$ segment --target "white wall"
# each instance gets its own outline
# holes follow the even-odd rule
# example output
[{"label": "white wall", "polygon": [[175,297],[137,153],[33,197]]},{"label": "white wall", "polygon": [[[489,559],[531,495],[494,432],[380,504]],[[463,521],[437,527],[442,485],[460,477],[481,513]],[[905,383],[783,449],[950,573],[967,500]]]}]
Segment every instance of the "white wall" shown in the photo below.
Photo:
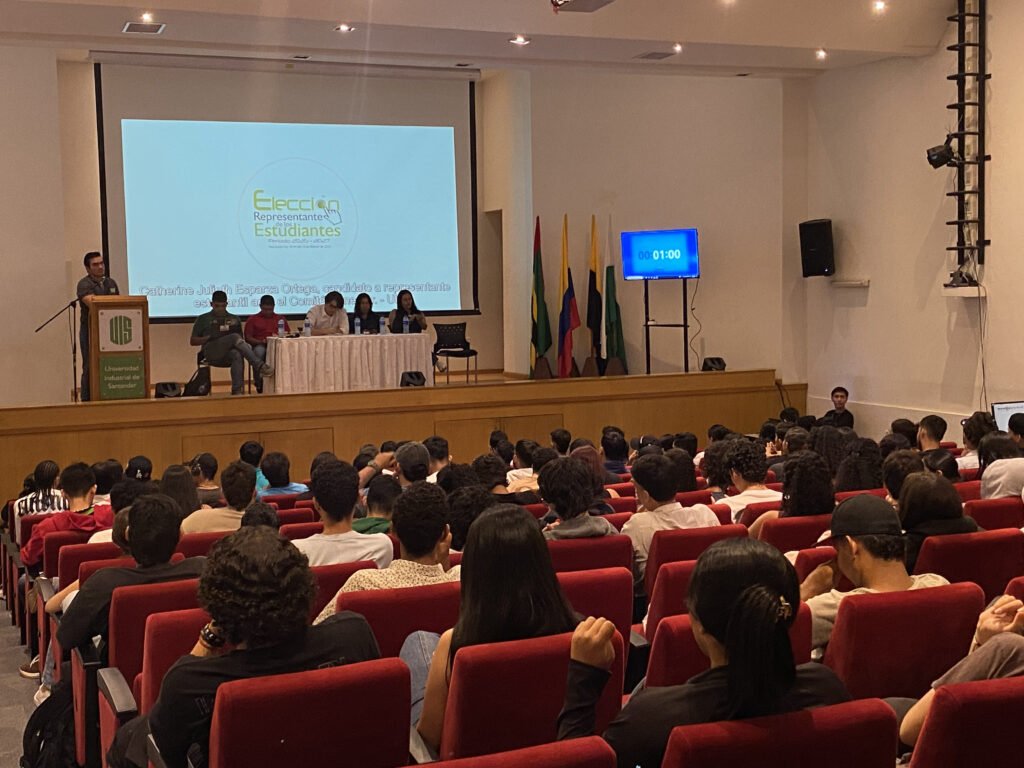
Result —
[{"label": "white wall", "polygon": [[[623,230],[656,229],[693,226],[699,229],[702,275],[696,299],[696,315],[703,327],[690,358],[691,370],[698,370],[702,356],[723,356],[730,368],[779,367],[782,357],[780,293],[782,253],[782,84],[774,79],[686,78],[560,70],[532,73],[531,84],[533,200],[536,213],[540,215],[548,304],[555,336],[561,297],[558,293],[562,215],[568,212],[570,261],[581,320],[585,322],[591,215],[596,213],[602,249]],[[621,281],[621,261],[616,271],[630,373],[644,372],[643,283]],[[682,329],[651,329],[652,372],[683,371]],[[666,323],[682,321],[682,287],[679,281],[651,282],[651,319]],[[575,334],[574,349],[580,366],[589,352],[590,336],[584,324]],[[612,256],[619,261],[619,242],[612,242]]]},{"label": "white wall", "polygon": [[0,349],[0,402],[10,405],[69,402],[72,387],[71,350],[67,320],[60,318],[36,335],[33,330],[75,295],[66,286],[63,196],[61,170],[61,146],[58,113],[56,56],[49,50],[0,46],[0,83],[4,83],[0,125],[0,230],[3,234],[0,255],[4,278],[3,314],[5,319]]},{"label": "white wall", "polygon": [[[870,288],[837,289],[821,277],[807,281],[807,338],[809,409],[825,411],[830,388],[838,384],[848,386],[859,432],[877,436],[898,416],[918,417],[932,411],[956,419],[986,405],[981,386],[982,360],[978,300],[942,297],[940,287],[956,264],[945,250],[956,234],[943,222],[955,218],[955,203],[944,195],[952,185],[952,171],[931,169],[923,150],[941,142],[956,118],[944,106],[955,101],[955,85],[945,79],[956,67],[955,55],[942,49],[924,59],[897,60],[827,73],[812,81],[809,107],[808,216],[834,219],[838,274],[871,280]],[[1024,150],[1019,139],[1019,127],[1024,121],[1024,85],[1017,75],[1024,65],[1019,39],[1024,30],[1024,6],[1012,0],[990,2],[990,53],[989,151],[992,156],[988,194],[988,234],[991,239],[983,281],[988,291],[985,349],[988,401],[1022,399],[1024,391],[1019,375],[1024,343],[1019,328],[1017,295],[1024,283],[1019,187],[1024,174]],[[948,434],[959,441],[958,426]]]}]

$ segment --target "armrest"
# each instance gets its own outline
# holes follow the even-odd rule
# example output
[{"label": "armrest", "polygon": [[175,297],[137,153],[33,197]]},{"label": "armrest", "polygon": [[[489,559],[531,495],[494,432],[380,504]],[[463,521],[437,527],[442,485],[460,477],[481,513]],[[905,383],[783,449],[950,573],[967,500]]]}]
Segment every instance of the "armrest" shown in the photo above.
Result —
[{"label": "armrest", "polygon": [[99,649],[91,642],[90,642],[72,649],[72,654],[74,661],[84,669],[89,670],[98,669],[102,667],[102,656]]},{"label": "armrest", "polygon": [[97,679],[99,692],[105,699],[121,725],[125,723],[138,713],[138,707],[131,690],[120,669],[112,666],[98,670]]},{"label": "armrest", "polygon": [[147,737],[147,755],[149,764],[155,768],[167,768],[167,766],[151,733]]},{"label": "armrest", "polygon": [[633,630],[631,630],[629,639],[630,649],[636,649],[649,648],[650,643],[645,636]]},{"label": "armrest", "polygon": [[44,606],[56,593],[56,589],[52,581],[49,577],[41,576],[35,580],[36,589],[38,594],[41,599]]}]

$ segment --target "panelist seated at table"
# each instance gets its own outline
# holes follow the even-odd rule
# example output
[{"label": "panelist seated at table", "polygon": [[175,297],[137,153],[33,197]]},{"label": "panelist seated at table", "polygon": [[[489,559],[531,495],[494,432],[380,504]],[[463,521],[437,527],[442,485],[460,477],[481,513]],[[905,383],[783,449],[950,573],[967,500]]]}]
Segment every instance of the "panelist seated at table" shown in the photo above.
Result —
[{"label": "panelist seated at table", "polygon": [[193,324],[189,345],[202,347],[203,356],[209,364],[218,367],[229,367],[231,371],[231,395],[242,394],[244,390],[244,368],[246,360],[263,377],[274,376],[274,369],[257,356],[250,345],[244,340],[241,319],[237,316],[227,312],[227,294],[219,290],[213,292],[210,303],[211,311],[199,316]]},{"label": "panelist seated at table", "polygon": [[[272,295],[262,295],[259,301],[260,312],[249,317],[244,326],[244,338],[260,361],[266,361],[267,338],[278,334],[278,321],[283,321],[284,332],[290,333],[290,329],[287,319],[275,312],[276,301]],[[257,393],[263,393],[263,379],[255,365],[252,374]]]},{"label": "panelist seated at table", "polygon": [[314,306],[307,312],[306,319],[310,324],[312,336],[317,336],[339,334],[347,334],[349,330],[348,316],[344,309],[344,299],[341,293],[332,291],[326,295],[324,304]]},{"label": "panelist seated at table", "polygon": [[405,317],[409,317],[409,333],[420,333],[426,331],[428,323],[424,315],[416,306],[410,290],[403,290],[398,293],[396,309],[391,310],[388,321],[388,326],[391,333],[404,333],[403,322]]},{"label": "panelist seated at table", "polygon": [[381,315],[373,311],[372,306],[372,298],[366,293],[360,293],[355,300],[355,308],[353,313],[349,318],[349,333],[355,334],[355,322],[358,317],[360,324],[360,334],[377,334],[380,330],[380,321]]}]

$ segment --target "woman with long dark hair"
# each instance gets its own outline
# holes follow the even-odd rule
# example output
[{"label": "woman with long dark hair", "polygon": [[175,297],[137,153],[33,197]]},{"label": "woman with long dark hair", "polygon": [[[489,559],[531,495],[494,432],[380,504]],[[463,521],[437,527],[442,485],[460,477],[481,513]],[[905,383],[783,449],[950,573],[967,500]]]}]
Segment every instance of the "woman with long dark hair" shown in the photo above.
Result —
[{"label": "woman with long dark hair", "polygon": [[360,330],[361,334],[377,334],[379,331],[379,325],[380,315],[372,309],[372,300],[368,293],[359,293],[356,298],[353,312],[349,317],[349,334],[355,334],[355,322],[358,317],[360,323]]},{"label": "woman with long dark hair", "polygon": [[829,425],[822,425],[814,428],[811,432],[810,449],[819,454],[824,460],[830,471],[830,475],[834,478],[841,462],[844,457],[844,437],[837,428]]},{"label": "woman with long dark hair", "polygon": [[869,438],[854,438],[847,443],[847,452],[836,470],[835,483],[835,493],[844,492],[882,488],[882,474],[881,469],[882,461],[880,448],[876,442]]},{"label": "woman with long dark hair", "polygon": [[160,492],[172,498],[177,504],[181,512],[181,519],[184,519],[202,507],[190,469],[183,465],[178,464],[168,466],[161,477],[160,486]]},{"label": "woman with long dark hair", "polygon": [[831,513],[835,505],[831,478],[827,465],[819,455],[810,451],[799,451],[789,455],[784,463],[784,476],[782,492],[781,511],[767,511],[757,518],[751,525],[748,533],[751,538],[759,538],[759,534],[765,522],[781,517],[815,516]]},{"label": "woman with long dark hair", "polygon": [[[437,640],[424,682],[422,662],[431,640],[430,633],[415,632],[406,642],[400,655],[411,666],[413,692],[413,721],[424,741],[435,750],[440,743],[449,684],[455,656],[459,649],[467,646],[551,635],[572,631],[578,620],[557,581],[545,541],[533,516],[518,505],[500,504],[482,512],[470,527],[462,559],[459,620]],[[422,712],[416,722],[422,696]]]},{"label": "woman with long dark hair", "polygon": [[[847,701],[850,697],[842,682],[824,665],[812,663],[795,666],[789,634],[799,606],[800,590],[794,567],[773,546],[746,538],[717,541],[698,558],[690,583],[687,601],[694,638],[712,667],[681,685],[643,689],[633,696],[603,735],[616,752],[619,766],[660,767],[670,732],[675,726],[778,714]],[[614,657],[611,639],[615,627],[608,620],[589,617],[574,632],[565,704],[559,719],[559,739],[588,735],[594,721],[594,709]]]},{"label": "woman with long dark hair", "polygon": [[409,333],[420,333],[426,331],[428,323],[424,315],[417,307],[410,291],[403,289],[397,294],[396,308],[389,313],[388,325],[390,332],[395,334],[403,332],[403,321],[404,317],[409,317]]},{"label": "woman with long dark hair", "polygon": [[959,495],[951,482],[940,475],[932,472],[916,472],[907,476],[900,491],[898,511],[906,543],[906,566],[908,573],[913,573],[921,546],[929,536],[977,532],[979,527],[972,517],[964,515],[962,503]]}]

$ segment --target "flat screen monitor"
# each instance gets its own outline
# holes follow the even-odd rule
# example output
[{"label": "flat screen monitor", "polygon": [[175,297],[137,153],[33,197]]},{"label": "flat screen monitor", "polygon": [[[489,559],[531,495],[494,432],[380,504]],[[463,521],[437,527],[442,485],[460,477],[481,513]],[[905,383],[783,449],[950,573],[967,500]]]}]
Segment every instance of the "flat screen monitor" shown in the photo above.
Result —
[{"label": "flat screen monitor", "polygon": [[1024,401],[1015,401],[1011,402],[999,402],[991,404],[992,413],[998,428],[1003,431],[1008,431],[1008,422],[1010,417],[1015,413],[1024,413]]},{"label": "flat screen monitor", "polygon": [[686,229],[628,232],[621,232],[623,275],[626,280],[695,278],[700,276],[699,267],[697,229]]}]

